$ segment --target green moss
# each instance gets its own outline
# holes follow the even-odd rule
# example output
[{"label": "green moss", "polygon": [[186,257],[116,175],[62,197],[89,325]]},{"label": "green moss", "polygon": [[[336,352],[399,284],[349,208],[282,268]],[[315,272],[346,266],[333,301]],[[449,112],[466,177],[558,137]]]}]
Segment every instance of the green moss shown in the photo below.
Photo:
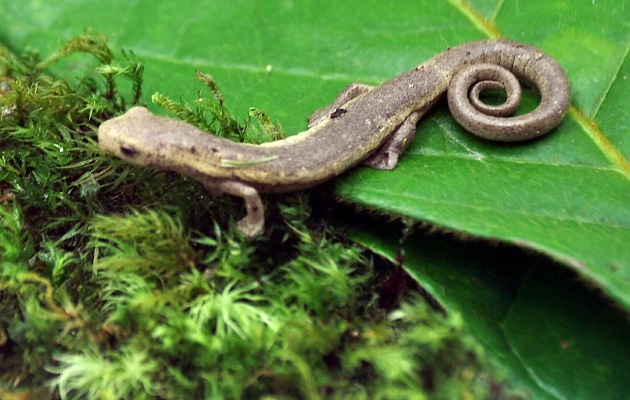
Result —
[{"label": "green moss", "polygon": [[[199,186],[180,176],[129,166],[99,153],[94,130],[103,121],[139,101],[142,65],[128,52],[117,62],[102,37],[89,32],[72,40],[60,52],[42,61],[33,53],[18,57],[3,49],[1,55],[2,77],[0,147],[0,397],[42,398],[42,393],[67,399],[220,398],[298,398],[467,399],[496,397],[497,383],[483,359],[483,351],[470,336],[458,315],[443,315],[411,291],[389,309],[379,307],[379,289],[396,267],[374,268],[377,257],[346,241],[329,227],[316,227],[310,218],[309,199],[305,193],[287,195],[271,203],[267,236],[248,241],[235,230],[241,204],[224,197],[210,201]],[[161,97],[160,104],[208,129],[243,140],[255,134],[250,118],[255,118],[264,134],[280,136],[277,126],[256,110],[243,124],[229,116],[212,78],[199,74],[212,93],[193,109]],[[44,72],[45,68],[77,51],[91,53],[98,63],[85,73],[91,77],[72,84]],[[132,79],[128,98],[118,92],[119,78]]]},{"label": "green moss", "polygon": [[199,90],[195,104],[195,109],[186,104],[179,103],[160,93],[153,94],[152,102],[164,109],[171,115],[187,122],[201,129],[212,133],[218,136],[228,138],[240,142],[259,144],[285,138],[285,134],[280,125],[274,122],[263,112],[255,108],[250,108],[248,118],[243,122],[232,117],[227,108],[222,94],[219,89],[216,81],[209,75],[199,71],[195,71],[200,81],[207,85],[211,98],[205,98]]}]

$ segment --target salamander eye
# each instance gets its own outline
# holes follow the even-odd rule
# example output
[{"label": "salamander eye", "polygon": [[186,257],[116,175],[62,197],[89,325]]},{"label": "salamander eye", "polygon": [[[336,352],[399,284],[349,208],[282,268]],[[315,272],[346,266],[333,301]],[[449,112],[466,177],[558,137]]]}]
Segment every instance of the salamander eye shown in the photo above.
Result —
[{"label": "salamander eye", "polygon": [[138,155],[140,152],[134,148],[130,146],[125,145],[121,145],[120,148],[121,153],[126,156],[130,157],[134,157]]}]

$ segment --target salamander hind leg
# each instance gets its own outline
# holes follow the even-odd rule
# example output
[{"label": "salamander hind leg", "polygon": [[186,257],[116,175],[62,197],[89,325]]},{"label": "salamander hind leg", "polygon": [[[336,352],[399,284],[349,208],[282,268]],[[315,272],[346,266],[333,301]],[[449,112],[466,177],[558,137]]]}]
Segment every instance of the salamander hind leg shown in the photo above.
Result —
[{"label": "salamander hind leg", "polygon": [[405,120],[390,136],[381,147],[380,147],[366,159],[362,161],[362,165],[365,165],[375,169],[387,170],[391,170],[396,167],[399,157],[407,148],[415,135],[417,123],[422,114],[418,112],[413,112]]},{"label": "salamander hind leg", "polygon": [[237,181],[226,181],[218,182],[215,181],[211,182],[203,183],[206,190],[211,194],[215,194],[221,192],[242,198],[245,203],[247,215],[237,223],[239,230],[245,235],[249,237],[254,237],[260,235],[264,228],[264,208],[257,190],[251,186]]},{"label": "salamander hind leg", "polygon": [[355,82],[348,85],[329,106],[315,110],[309,117],[309,122],[308,127],[310,128],[318,124],[331,115],[338,109],[351,100],[368,91],[374,88],[373,86]]}]

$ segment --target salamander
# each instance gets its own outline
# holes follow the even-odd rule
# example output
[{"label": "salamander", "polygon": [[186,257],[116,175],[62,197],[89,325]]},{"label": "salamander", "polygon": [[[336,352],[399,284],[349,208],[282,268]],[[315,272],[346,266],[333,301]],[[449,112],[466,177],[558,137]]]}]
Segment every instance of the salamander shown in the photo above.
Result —
[{"label": "salamander", "polygon": [[[550,56],[532,46],[505,40],[483,40],[452,47],[422,64],[375,87],[355,83],[348,86],[330,106],[315,112],[306,131],[279,141],[257,145],[238,143],[211,135],[183,121],[151,114],[145,107],[133,107],[123,115],[103,122],[97,132],[101,149],[131,163],[147,167],[179,172],[195,179],[212,195],[224,193],[240,197],[244,200],[248,214],[237,223],[241,231],[248,236],[257,236],[264,229],[264,211],[259,192],[286,192],[310,187],[331,179],[360,163],[379,169],[392,170],[414,136],[417,122],[445,93],[453,117],[467,130],[484,139],[507,142],[528,140],[549,132],[564,119],[570,104],[570,84],[564,71]],[[535,109],[525,115],[511,116],[520,103],[521,91],[519,80],[532,84],[540,91],[541,102]],[[496,106],[485,104],[481,99],[481,92],[489,89],[504,89],[507,98],[504,104]]]}]

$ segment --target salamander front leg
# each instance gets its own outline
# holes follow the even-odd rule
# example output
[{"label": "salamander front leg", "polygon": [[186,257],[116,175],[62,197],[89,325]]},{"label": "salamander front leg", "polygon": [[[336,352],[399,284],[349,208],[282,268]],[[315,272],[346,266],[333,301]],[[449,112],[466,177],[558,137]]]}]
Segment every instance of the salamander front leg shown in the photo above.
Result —
[{"label": "salamander front leg", "polygon": [[247,215],[237,223],[239,230],[245,235],[249,237],[254,237],[260,235],[264,228],[264,207],[257,190],[253,187],[237,181],[226,181],[218,182],[214,181],[203,184],[209,194],[213,195],[220,191],[221,192],[242,198],[245,203]]}]

